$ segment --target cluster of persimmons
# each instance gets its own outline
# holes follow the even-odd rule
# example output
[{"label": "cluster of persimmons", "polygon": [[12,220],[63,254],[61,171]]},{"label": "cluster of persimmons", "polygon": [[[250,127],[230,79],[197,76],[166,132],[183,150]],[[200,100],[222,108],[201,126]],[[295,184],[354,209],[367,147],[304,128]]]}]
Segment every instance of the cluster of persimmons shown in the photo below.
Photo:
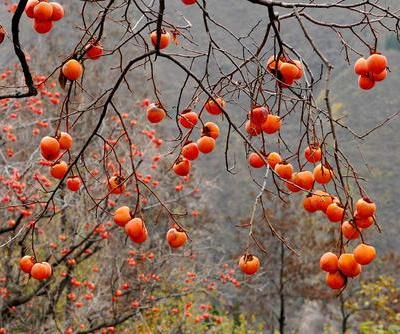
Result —
[{"label": "cluster of persimmons", "polygon": [[354,72],[359,76],[358,83],[360,88],[366,90],[372,89],[375,85],[375,83],[385,80],[387,76],[388,72],[387,70],[388,64],[387,58],[383,55],[378,53],[373,53],[366,59],[362,57],[357,60],[354,66]]},{"label": "cluster of persimmons", "polygon": [[34,257],[27,255],[20,259],[20,268],[23,272],[27,273],[32,277],[38,280],[44,280],[49,278],[52,274],[52,270],[51,265],[47,262],[36,262],[34,258]]},{"label": "cluster of persimmons", "polygon": [[25,12],[28,17],[33,19],[33,26],[36,32],[41,34],[45,34],[51,31],[55,22],[61,20],[64,16],[64,9],[59,3],[55,2],[49,2],[45,0],[29,0],[25,8]]}]

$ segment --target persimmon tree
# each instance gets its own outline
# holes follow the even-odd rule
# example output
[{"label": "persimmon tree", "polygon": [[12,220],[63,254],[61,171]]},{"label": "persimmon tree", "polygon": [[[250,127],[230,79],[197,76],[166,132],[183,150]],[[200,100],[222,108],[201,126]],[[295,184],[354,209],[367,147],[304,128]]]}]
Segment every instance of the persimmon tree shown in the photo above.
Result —
[{"label": "persimmon tree", "polygon": [[[261,220],[254,218],[266,211],[265,203],[267,194],[280,203],[302,195],[304,210],[309,213],[320,212],[328,224],[335,223],[337,245],[322,255],[320,265],[327,274],[327,285],[336,290],[344,289],[348,279],[358,276],[364,266],[372,262],[377,254],[364,233],[369,228],[379,228],[376,203],[368,194],[365,177],[356,170],[353,157],[347,155],[342,132],[359,142],[392,120],[397,114],[384,118],[373,127],[359,132],[351,128],[334,115],[331,104],[331,82],[335,72],[332,61],[309,30],[310,26],[325,30],[341,51],[344,61],[354,68],[354,77],[360,88],[359,94],[364,94],[382,80],[390,80],[390,61],[381,52],[380,34],[387,32],[398,34],[398,12],[377,1],[334,2],[253,0],[243,1],[244,8],[256,6],[260,11],[259,18],[250,17],[246,26],[231,27],[221,21],[211,1],[177,1],[173,6],[165,1],[129,1],[83,2],[78,11],[68,5],[36,0],[21,0],[12,8],[11,28],[0,29],[2,47],[13,48],[19,64],[11,63],[3,72],[0,98],[4,147],[1,179],[4,192],[2,208],[8,224],[1,228],[2,248],[8,250],[10,259],[19,254],[21,273],[16,262],[10,261],[4,269],[6,292],[16,289],[3,303],[2,314],[12,318],[13,308],[31,302],[34,296],[48,296],[48,307],[41,319],[52,317],[54,326],[58,327],[59,316],[55,310],[61,296],[67,290],[67,313],[73,302],[79,309],[71,287],[75,266],[108,249],[111,268],[103,274],[103,267],[96,270],[115,298],[116,278],[121,272],[113,243],[150,244],[149,249],[158,248],[154,240],[161,240],[172,249],[188,248],[197,231],[189,225],[188,213],[198,210],[189,200],[206,182],[206,175],[196,176],[196,161],[217,154],[216,148],[222,147],[225,163],[219,173],[238,173],[242,161],[247,161],[250,174],[258,191],[253,203],[248,203],[250,219],[246,225],[238,267],[248,275],[256,274],[268,259],[268,251],[256,234],[257,224],[266,223],[271,233],[293,256],[298,256],[281,230],[264,213]],[[51,51],[59,56],[58,65],[36,74],[35,65],[44,55],[38,50],[31,54],[21,43],[21,20],[33,20],[32,32],[51,39],[53,31],[61,27],[72,30],[73,48]],[[105,313],[82,328],[81,332],[91,332],[123,323],[137,314],[111,304],[105,304]],[[173,74],[177,90],[171,95],[164,92],[159,67]],[[296,39],[312,51],[306,52],[288,41],[286,27],[297,30]],[[39,281],[31,291],[24,293],[19,284],[30,277]],[[231,142],[237,138],[242,142],[243,152],[232,152]],[[143,93],[136,79],[140,76],[148,81],[149,91]],[[202,16],[201,26],[194,26],[189,19],[190,15]],[[72,319],[68,312],[62,330],[70,330]],[[70,15],[75,15],[74,26],[68,26],[65,19]],[[158,226],[163,226],[164,237],[160,239],[157,233]],[[49,233],[57,235],[59,240],[48,242]],[[96,66],[102,68],[96,75],[90,74]],[[151,294],[151,287],[139,292]],[[287,129],[298,128],[296,135]],[[159,266],[168,266],[161,259]]]}]

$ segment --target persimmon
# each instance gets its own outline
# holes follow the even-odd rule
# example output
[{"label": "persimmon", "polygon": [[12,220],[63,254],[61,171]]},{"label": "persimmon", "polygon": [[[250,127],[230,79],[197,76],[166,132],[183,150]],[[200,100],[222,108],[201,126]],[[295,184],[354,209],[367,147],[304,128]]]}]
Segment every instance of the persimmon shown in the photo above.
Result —
[{"label": "persimmon", "polygon": [[60,145],[58,141],[54,138],[49,136],[44,136],[46,137],[43,137],[40,143],[40,148],[42,157],[47,160],[54,160],[59,156],[60,150]]},{"label": "persimmon", "polygon": [[63,161],[58,161],[60,162],[57,162],[50,167],[50,172],[51,176],[57,179],[63,179],[66,174],[68,170],[68,165],[67,163]]},{"label": "persimmon", "polygon": [[321,256],[320,261],[320,267],[323,271],[331,273],[334,273],[338,271],[338,259],[337,255],[331,252],[327,252]]},{"label": "persimmon", "polygon": [[376,204],[368,198],[364,197],[366,198],[360,198],[356,203],[357,216],[361,218],[367,218],[375,215],[376,211]]},{"label": "persimmon", "polygon": [[216,139],[218,138],[220,134],[220,130],[217,124],[216,124],[212,122],[208,122],[204,124],[201,134],[204,136],[208,136],[213,138]]},{"label": "persimmon", "polygon": [[295,171],[292,175],[291,179],[286,182],[285,183],[286,186],[290,191],[295,193],[301,191],[301,188],[298,187],[295,182],[297,175],[297,174]]},{"label": "persimmon", "polygon": [[182,154],[182,156],[189,160],[196,160],[198,157],[200,152],[198,147],[196,143],[189,143],[184,146],[183,146],[181,154]]},{"label": "persimmon", "polygon": [[296,65],[296,64],[288,62],[281,62],[280,66],[279,67],[280,72],[283,78],[290,81],[294,80],[297,78],[299,78],[299,74],[300,70]]},{"label": "persimmon", "polygon": [[47,2],[43,1],[42,1],[35,5],[33,11],[33,16],[36,20],[43,21],[47,21],[51,20],[53,12],[53,8],[51,4]]},{"label": "persimmon", "polygon": [[346,277],[342,275],[338,270],[337,272],[333,273],[327,273],[326,278],[326,284],[332,289],[339,289],[343,288],[346,284]]},{"label": "persimmon", "polygon": [[360,235],[360,234],[359,230],[348,221],[346,221],[342,224],[341,229],[342,233],[344,237],[350,240],[352,240],[357,239]]},{"label": "persimmon", "polygon": [[274,168],[275,172],[282,178],[287,180],[291,179],[293,172],[293,167],[291,164],[284,161],[281,162],[276,164]]},{"label": "persimmon", "polygon": [[280,129],[281,125],[281,121],[280,117],[276,115],[268,114],[266,120],[263,122],[261,127],[262,131],[263,131],[268,134],[272,134],[276,132]]},{"label": "persimmon", "polygon": [[41,34],[44,34],[50,32],[53,27],[53,22],[51,21],[43,21],[36,19],[34,19],[33,23],[33,27],[35,31]]},{"label": "persimmon", "polygon": [[333,174],[332,170],[331,169],[327,167],[322,165],[323,164],[319,164],[314,168],[313,172],[314,178],[316,182],[322,184],[326,184],[330,182],[332,178]]},{"label": "persimmon", "polygon": [[373,88],[375,85],[375,81],[368,76],[360,76],[358,80],[359,87],[364,90],[368,90]]},{"label": "persimmon", "polygon": [[108,188],[111,194],[120,194],[124,192],[126,188],[126,184],[123,182],[125,181],[123,177],[119,176],[112,176],[108,181]]},{"label": "persimmon", "polygon": [[252,275],[256,273],[258,271],[260,267],[260,263],[259,258],[255,256],[250,254],[245,254],[240,258],[239,263],[239,267],[242,272],[248,275]]},{"label": "persimmon", "polygon": [[[138,218],[133,218],[133,219],[127,222],[124,227],[126,233],[130,238],[132,241],[140,243],[145,241],[147,238],[147,230],[145,225],[142,219]],[[146,239],[144,239],[144,236],[146,236]]]},{"label": "persimmon", "polygon": [[187,241],[187,236],[185,232],[181,230],[174,227],[170,229],[169,229],[166,236],[167,241],[171,248],[178,248],[184,245]]},{"label": "persimmon", "polygon": [[267,161],[269,166],[274,169],[277,164],[282,162],[283,160],[279,153],[275,152],[270,152],[267,157]]},{"label": "persimmon", "polygon": [[386,69],[380,73],[377,74],[373,73],[371,74],[372,78],[375,82],[379,82],[385,80],[387,76],[388,72]]},{"label": "persimmon", "polygon": [[34,8],[38,3],[39,5],[39,0],[28,0],[28,1],[25,7],[25,11],[26,15],[30,18],[34,18]]},{"label": "persimmon", "polygon": [[256,125],[261,126],[267,118],[269,111],[270,110],[266,107],[255,107],[257,108],[253,108],[249,113],[249,121]]},{"label": "persimmon", "polygon": [[279,68],[282,62],[282,56],[281,58],[280,56],[281,60],[280,58],[277,62],[277,57],[273,55],[272,56],[271,55],[267,61],[267,69],[269,72],[274,74]]},{"label": "persimmon", "polygon": [[369,72],[376,73],[374,74],[378,74],[380,73],[386,69],[388,65],[387,58],[384,56],[378,53],[374,53],[368,57],[367,61]]},{"label": "persimmon", "polygon": [[217,102],[215,102],[211,99],[208,100],[205,105],[205,109],[211,114],[214,115],[218,115],[222,113],[224,108],[225,108],[226,103],[225,102],[221,97],[216,97],[213,99]]},{"label": "persimmon", "polygon": [[152,123],[158,123],[162,121],[165,118],[166,114],[164,109],[160,107],[159,107],[155,104],[150,104],[147,109],[147,119]]},{"label": "persimmon", "polygon": [[197,142],[198,150],[202,153],[207,154],[213,151],[215,147],[215,139],[211,137],[207,136],[203,136],[197,140]]},{"label": "persimmon", "polygon": [[362,228],[367,228],[374,224],[374,220],[373,217],[369,216],[371,217],[362,218],[357,215],[357,210],[354,215],[354,221],[357,227]]},{"label": "persimmon", "polygon": [[61,20],[64,16],[64,10],[63,6],[56,2],[50,2],[50,6],[51,5],[53,10],[52,13],[51,20],[53,21],[57,21]]},{"label": "persimmon", "polygon": [[98,42],[91,41],[85,46],[86,54],[85,52],[85,57],[93,60],[97,60],[103,56],[104,52],[103,46]]},{"label": "persimmon", "polygon": [[73,140],[71,136],[66,132],[60,132],[60,137],[59,135],[58,141],[60,145],[60,149],[65,150],[69,150],[72,148],[73,144]]},{"label": "persimmon", "polygon": [[252,123],[249,119],[245,124],[245,129],[247,133],[251,136],[256,136],[260,134],[262,130],[260,126],[257,125]]},{"label": "persimmon", "polygon": [[362,57],[355,62],[354,67],[354,72],[358,75],[363,76],[367,76],[369,72],[368,64],[366,59]]},{"label": "persimmon", "polygon": [[[170,43],[171,37],[170,33],[162,29],[160,37],[160,42],[159,47],[160,49],[164,49],[168,47]],[[156,30],[150,34],[151,43],[153,44],[154,47],[158,46],[157,45],[157,40],[158,35]]]},{"label": "persimmon", "polygon": [[293,182],[299,187],[306,190],[310,190],[313,188],[314,182],[314,177],[312,172],[308,171],[302,171],[297,173],[296,173],[294,177],[293,178]]},{"label": "persimmon", "polygon": [[303,75],[303,67],[301,61],[297,60],[293,60],[294,66],[295,64],[298,69],[297,76],[293,78],[296,80],[301,79],[301,78]]},{"label": "persimmon", "polygon": [[354,254],[350,253],[345,253],[341,254],[338,260],[338,265],[339,269],[345,276],[349,277],[353,277],[358,276],[361,272],[361,268],[360,264],[357,263],[355,259]]},{"label": "persimmon", "polygon": [[317,209],[314,204],[313,199],[313,195],[311,194],[309,194],[304,198],[303,203],[303,208],[308,212],[312,213],[317,211]]},{"label": "persimmon", "polygon": [[47,279],[51,276],[52,272],[51,266],[46,262],[38,262],[33,265],[33,266],[30,273],[32,277],[38,280],[43,280]]},{"label": "persimmon", "polygon": [[81,185],[81,179],[77,176],[72,176],[70,177],[69,177],[66,184],[67,184],[67,188],[72,191],[75,192],[79,190]]},{"label": "persimmon", "polygon": [[328,218],[331,222],[340,222],[343,220],[345,211],[344,212],[344,208],[339,204],[334,202],[327,207],[326,214]]},{"label": "persimmon", "polygon": [[188,159],[181,157],[175,162],[175,163],[173,166],[173,170],[176,174],[180,176],[184,176],[188,175],[190,171],[191,165],[190,161]]},{"label": "persimmon", "polygon": [[260,168],[266,165],[263,159],[258,153],[252,152],[251,152],[248,157],[248,162],[251,167],[256,168]]},{"label": "persimmon", "polygon": [[28,273],[30,273],[32,269],[33,266],[36,262],[33,256],[26,255],[22,257],[19,262],[20,268],[23,272]]},{"label": "persimmon", "polygon": [[196,125],[198,121],[198,115],[194,111],[188,110],[184,111],[180,116],[179,114],[179,123],[185,128],[191,129],[192,128]]},{"label": "persimmon", "polygon": [[196,0],[182,0],[183,4],[187,5],[191,5],[196,3],[198,1]]},{"label": "persimmon", "polygon": [[311,145],[307,146],[304,152],[304,157],[305,155],[306,160],[312,163],[315,163],[320,161],[322,157],[322,153],[321,149],[318,144],[309,144]]},{"label": "persimmon", "polygon": [[374,247],[369,245],[364,244],[360,244],[355,248],[353,252],[356,262],[362,265],[367,265],[369,264],[375,259],[376,255],[376,251]]},{"label": "persimmon", "polygon": [[327,212],[326,211],[329,205],[333,203],[333,198],[327,193],[321,190],[316,190],[311,198],[312,204],[315,209],[323,212]]},{"label": "persimmon", "polygon": [[82,66],[78,61],[74,59],[69,59],[62,67],[62,72],[65,77],[69,80],[74,81],[78,79],[82,76],[83,71],[83,67]]},{"label": "persimmon", "polygon": [[123,227],[132,219],[131,214],[130,208],[126,206],[120,206],[114,213],[114,222],[119,226]]}]

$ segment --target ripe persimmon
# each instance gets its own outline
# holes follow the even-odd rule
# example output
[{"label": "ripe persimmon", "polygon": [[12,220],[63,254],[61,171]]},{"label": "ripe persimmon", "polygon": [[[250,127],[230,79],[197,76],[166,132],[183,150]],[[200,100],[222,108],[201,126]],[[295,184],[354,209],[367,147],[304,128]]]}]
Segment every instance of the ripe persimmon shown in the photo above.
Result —
[{"label": "ripe persimmon", "polygon": [[121,206],[115,211],[114,216],[114,222],[119,226],[123,227],[132,219],[131,216],[130,208],[126,206]]},{"label": "ripe persimmon", "polygon": [[208,136],[213,138],[216,139],[218,138],[220,134],[220,130],[217,124],[216,124],[212,122],[208,122],[204,124],[201,134],[203,135],[201,136]]},{"label": "ripe persimmon", "polygon": [[164,109],[160,107],[153,103],[154,104],[150,104],[147,109],[147,119],[152,123],[158,123],[162,121],[165,118],[166,114]]},{"label": "ripe persimmon", "polygon": [[174,227],[170,229],[169,229],[166,236],[167,241],[171,248],[178,248],[184,245],[187,241],[187,236],[185,232],[181,230]]},{"label": "ripe persimmon", "polygon": [[372,216],[364,218],[362,218],[357,215],[357,210],[354,215],[354,221],[357,227],[360,228],[367,228],[374,224],[374,220]]},{"label": "ripe persimmon", "polygon": [[198,120],[198,114],[193,111],[189,109],[181,113],[181,115],[179,115],[179,123],[185,128],[191,129],[192,128],[197,124]]},{"label": "ripe persimmon", "polygon": [[311,202],[313,207],[317,210],[324,212],[326,212],[327,209],[329,205],[333,203],[333,198],[327,193],[321,190],[315,190],[311,198]]},{"label": "ripe persimmon", "polygon": [[47,2],[43,1],[42,1],[35,5],[33,11],[33,15],[36,20],[43,21],[50,21],[52,17],[53,12],[53,8],[51,4]]},{"label": "ripe persimmon", "polygon": [[51,276],[52,272],[51,265],[46,262],[38,262],[33,265],[33,266],[30,273],[32,277],[38,280],[43,280],[47,279]]},{"label": "ripe persimmon", "polygon": [[98,60],[104,54],[104,50],[103,47],[100,42],[96,42],[92,41],[85,46],[86,54],[85,52],[85,57],[94,60]]},{"label": "ripe persimmon", "polygon": [[364,244],[360,244],[355,248],[353,252],[356,262],[362,265],[367,265],[369,264],[375,259],[376,255],[376,251],[374,247],[369,245]]},{"label": "ripe persimmon", "polygon": [[331,273],[334,273],[338,271],[338,259],[337,255],[331,252],[326,252],[328,253],[323,254],[320,259],[320,267],[323,271]]},{"label": "ripe persimmon", "polygon": [[313,199],[313,195],[311,194],[309,194],[304,198],[303,203],[303,208],[308,212],[312,213],[317,211],[317,209],[314,204]]},{"label": "ripe persimmon", "polygon": [[291,179],[286,182],[285,183],[286,186],[290,191],[295,193],[300,191],[302,189],[298,187],[295,182],[297,175],[297,174],[295,171],[292,175]]},{"label": "ripe persimmon", "polygon": [[61,20],[64,16],[64,10],[63,6],[56,2],[50,2],[50,6],[51,5],[53,10],[52,13],[51,20],[53,21],[57,21]]},{"label": "ripe persimmon", "polygon": [[69,59],[62,67],[62,72],[65,77],[69,80],[73,81],[79,79],[82,75],[83,71],[83,67],[82,66],[78,61],[74,59]]},{"label": "ripe persimmon", "polygon": [[267,161],[269,166],[274,169],[277,164],[282,162],[283,160],[279,153],[275,152],[270,152],[267,157]]},{"label": "ripe persimmon", "polygon": [[277,174],[282,178],[288,180],[290,180],[292,176],[293,172],[293,167],[291,164],[284,161],[281,162],[276,164],[274,169]]},{"label": "ripe persimmon", "polygon": [[60,145],[58,141],[54,138],[49,136],[44,136],[46,137],[43,137],[40,143],[40,148],[42,157],[47,160],[54,160],[59,156],[60,150]]},{"label": "ripe persimmon", "polygon": [[256,273],[259,270],[260,266],[260,262],[257,256],[256,256],[249,254],[245,254],[240,258],[239,263],[239,267],[242,272],[248,275],[252,275]]},{"label": "ripe persimmon", "polygon": [[276,132],[280,129],[281,125],[281,121],[280,117],[276,115],[268,114],[266,120],[262,123],[261,127],[262,131],[263,131],[268,134],[272,134]]},{"label": "ripe persimmon", "polygon": [[322,165],[323,164],[319,164],[314,168],[313,172],[314,178],[316,182],[322,184],[326,184],[330,182],[332,178],[333,174],[332,170],[331,169],[327,167]]},{"label": "ripe persimmon", "polygon": [[249,118],[250,122],[256,125],[261,126],[267,118],[269,111],[270,110],[266,107],[255,107],[257,108],[253,108],[249,113]]},{"label": "ripe persimmon", "polygon": [[207,154],[213,151],[215,147],[215,139],[211,137],[207,136],[203,136],[197,140],[197,146],[199,151],[204,154]]},{"label": "ripe persimmon", "polygon": [[68,170],[68,165],[67,163],[63,161],[58,161],[60,162],[57,162],[50,167],[50,172],[51,176],[57,179],[63,179],[66,174]]},{"label": "ripe persimmon", "polygon": [[253,167],[254,168],[260,168],[266,165],[265,164],[265,163],[261,156],[257,153],[253,152],[251,152],[248,157],[248,161],[249,165]]},{"label": "ripe persimmon", "polygon": [[344,253],[342,254],[341,254],[338,261],[338,265],[339,269],[345,276],[349,277],[353,277],[358,276],[361,272],[361,265],[357,263],[355,259],[354,254],[350,253]]},{"label": "ripe persimmon", "polygon": [[73,144],[73,140],[71,136],[66,132],[60,132],[60,137],[59,135],[58,141],[60,145],[60,149],[64,150],[68,150],[71,149]]},{"label": "ripe persimmon", "polygon": [[67,188],[72,191],[75,192],[79,190],[81,185],[81,179],[77,176],[72,176],[70,177],[69,177],[66,184],[67,184]]},{"label": "ripe persimmon", "polygon": [[126,188],[126,186],[124,178],[120,176],[113,176],[109,178],[108,183],[108,188],[111,194],[120,194],[124,192]]},{"label": "ripe persimmon", "polygon": [[314,182],[314,177],[312,172],[308,171],[303,171],[296,173],[293,177],[293,182],[299,187],[306,190],[310,190],[313,188]]},{"label": "ripe persimmon", "polygon": [[336,203],[334,202],[327,207],[326,214],[328,218],[331,222],[340,222],[343,220],[344,216],[344,208],[338,203]]},{"label": "ripe persimmon", "polygon": [[44,34],[50,32],[53,27],[53,22],[51,21],[43,21],[36,19],[34,19],[33,23],[33,27],[35,31],[41,34]]},{"label": "ripe persimmon", "polygon": [[267,70],[271,73],[275,74],[275,73],[279,68],[281,65],[283,57],[280,57],[279,61],[275,55],[272,55],[272,57],[271,55],[267,61]]},{"label": "ripe persimmon", "polygon": [[338,270],[337,272],[333,273],[327,273],[326,278],[326,284],[332,289],[339,289],[343,288],[346,284],[346,277],[342,275]]},{"label": "ripe persimmon", "polygon": [[[169,46],[171,38],[171,37],[170,33],[162,29],[160,37],[160,41],[159,48],[162,49],[163,49]],[[152,43],[155,48],[157,44],[158,35],[156,30],[150,34],[151,43]]]},{"label": "ripe persimmon", "polygon": [[[147,239],[147,230],[145,225],[142,219],[138,218],[133,218],[133,219],[127,222],[124,227],[126,233],[130,238],[132,241],[140,243],[143,242]],[[145,240],[144,236],[146,236]]]},{"label": "ripe persimmon", "polygon": [[354,67],[354,72],[358,75],[363,76],[367,76],[369,72],[368,64],[366,59],[362,57],[355,62]]},{"label": "ripe persimmon", "polygon": [[28,273],[30,273],[32,269],[33,266],[36,262],[33,256],[26,255],[22,257],[19,262],[20,268],[23,272]]},{"label": "ripe persimmon", "polygon": [[185,176],[189,174],[191,166],[191,164],[189,160],[183,157],[181,157],[174,163],[173,167],[173,171],[178,175],[181,176]]},{"label": "ripe persimmon", "polygon": [[211,99],[208,100],[205,105],[205,109],[211,114],[213,115],[217,115],[222,113],[224,108],[225,108],[226,103],[225,102],[221,97],[216,97],[213,99],[217,102],[215,102]]},{"label": "ripe persimmon", "polygon": [[385,80],[387,76],[388,72],[386,69],[380,73],[377,74],[373,73],[371,75],[373,81],[378,82]]},{"label": "ripe persimmon", "polygon": [[182,151],[181,153],[183,157],[189,160],[196,160],[198,157],[200,152],[198,147],[197,144],[192,142],[193,143],[189,143],[183,146]]},{"label": "ripe persimmon", "polygon": [[388,65],[387,58],[381,54],[375,53],[368,57],[367,61],[369,72],[376,73],[374,74],[378,74],[380,73],[386,69]]},{"label": "ripe persimmon", "polygon": [[280,65],[279,69],[282,76],[285,80],[284,81],[289,80],[287,81],[292,81],[299,77],[300,70],[297,66],[296,64],[288,62],[281,62]]},{"label": "ripe persimmon", "polygon": [[321,160],[322,156],[322,152],[321,149],[318,144],[311,144],[305,149],[304,154],[306,160],[312,163],[315,163]]},{"label": "ripe persimmon", "polygon": [[368,198],[366,197],[364,198],[360,198],[356,203],[357,216],[361,218],[367,218],[375,215],[376,211],[376,204]]},{"label": "ripe persimmon", "polygon": [[358,82],[360,88],[364,90],[368,90],[373,88],[375,85],[375,81],[368,76],[360,76]]},{"label": "ripe persimmon", "polygon": [[196,3],[198,1],[196,0],[182,0],[183,4],[187,5],[191,5]]},{"label": "ripe persimmon", "polygon": [[245,129],[247,133],[251,136],[256,136],[260,134],[262,130],[260,126],[257,125],[252,123],[249,119],[245,124]]},{"label": "ripe persimmon", "polygon": [[358,229],[354,226],[348,221],[344,221],[341,227],[341,230],[344,237],[350,240],[352,240],[357,239],[360,235],[359,229]]},{"label": "ripe persimmon", "polygon": [[28,0],[28,1],[25,7],[25,11],[26,15],[30,18],[34,18],[34,8],[38,3],[39,5],[39,0]]}]

